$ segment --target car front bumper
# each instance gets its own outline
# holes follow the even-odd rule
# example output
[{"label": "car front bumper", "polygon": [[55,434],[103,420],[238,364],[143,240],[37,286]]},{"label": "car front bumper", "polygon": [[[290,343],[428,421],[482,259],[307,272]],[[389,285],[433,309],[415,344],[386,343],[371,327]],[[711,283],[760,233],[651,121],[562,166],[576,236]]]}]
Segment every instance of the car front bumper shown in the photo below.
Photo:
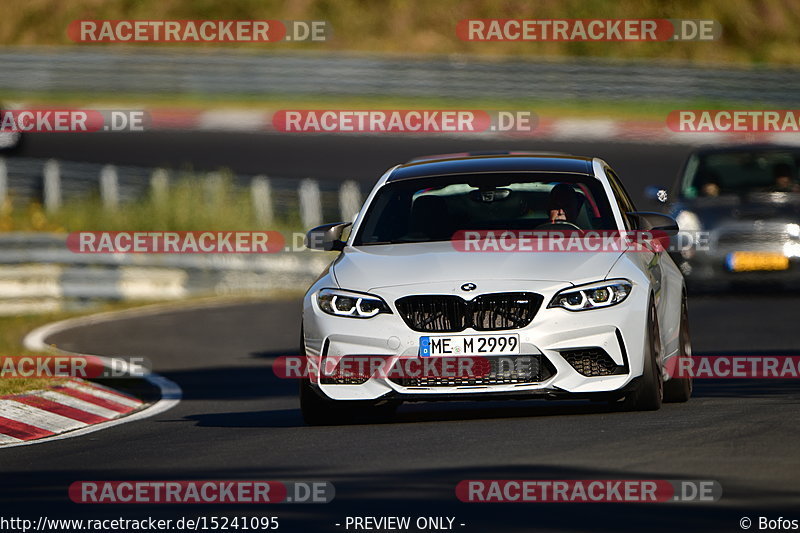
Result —
[{"label": "car front bumper", "polygon": [[[314,373],[309,377],[312,384],[324,397],[336,400],[374,400],[395,398],[410,400],[427,400],[484,397],[523,397],[586,396],[623,391],[642,372],[649,290],[636,284],[626,300],[612,307],[575,312],[559,308],[548,309],[547,305],[557,291],[569,287],[566,283],[542,281],[481,281],[479,293],[461,296],[469,299],[485,293],[526,291],[541,294],[544,298],[542,305],[529,325],[519,329],[485,332],[469,329],[456,333],[432,333],[413,331],[402,319],[394,304],[395,299],[412,294],[453,294],[452,284],[432,284],[374,289],[369,292],[383,298],[392,310],[393,314],[383,314],[367,319],[332,316],[322,312],[316,303],[316,292],[324,286],[324,281],[315,285],[306,296],[303,313],[305,354],[313,368],[330,369],[351,355],[383,357],[390,368],[397,360],[419,359],[420,337],[430,335],[485,335],[515,333],[519,335],[521,354],[541,357],[541,362],[552,370],[546,378],[537,382],[464,385],[409,386],[392,376],[379,372],[360,384],[333,383]],[[583,375],[566,358],[577,349],[601,349],[616,366],[612,375]]]}]

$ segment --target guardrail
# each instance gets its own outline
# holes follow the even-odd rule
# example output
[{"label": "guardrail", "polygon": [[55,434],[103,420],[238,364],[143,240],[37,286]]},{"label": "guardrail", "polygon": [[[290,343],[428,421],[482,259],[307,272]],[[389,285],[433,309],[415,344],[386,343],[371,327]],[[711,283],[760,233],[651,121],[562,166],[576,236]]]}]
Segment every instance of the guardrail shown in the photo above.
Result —
[{"label": "guardrail", "polygon": [[347,54],[306,53],[265,53],[258,51],[161,49],[92,46],[88,47],[6,47],[0,50],[0,89],[23,92],[36,91],[68,91],[84,93],[204,94],[254,95],[258,94],[434,97],[524,99],[679,100],[683,99],[785,105],[796,105],[799,99],[796,88],[800,85],[800,70],[786,67],[777,68],[759,67],[752,68],[681,64],[676,62],[589,60],[552,61],[538,60],[490,60],[466,56],[410,58]]},{"label": "guardrail", "polygon": [[89,301],[166,300],[202,295],[264,295],[276,290],[306,289],[332,259],[331,254],[308,251],[271,254],[162,255],[158,254],[76,254],[67,249],[65,235],[29,233],[0,234],[0,315],[45,312],[85,305]]},{"label": "guardrail", "polygon": [[[310,285],[331,259],[330,254],[308,251],[296,251],[271,254],[198,254],[182,255],[160,254],[76,254],[67,248],[65,235],[33,233],[0,233],[0,315],[43,312],[83,305],[87,302],[101,300],[167,300],[199,295],[258,295],[277,290],[302,289]],[[105,208],[116,208],[125,203],[167,194],[172,173],[166,169],[107,165],[14,157],[0,160],[0,209],[9,200],[17,204],[32,201],[41,202],[45,209],[55,211],[70,200],[97,194]],[[248,189],[256,221],[268,230],[274,222],[300,219],[304,227],[309,228],[326,221],[353,219],[361,204],[359,184],[351,180],[343,183],[238,175],[231,178],[236,186]],[[213,190],[221,174],[212,172],[197,176],[197,186]],[[300,243],[289,243],[292,249],[298,249]]]}]

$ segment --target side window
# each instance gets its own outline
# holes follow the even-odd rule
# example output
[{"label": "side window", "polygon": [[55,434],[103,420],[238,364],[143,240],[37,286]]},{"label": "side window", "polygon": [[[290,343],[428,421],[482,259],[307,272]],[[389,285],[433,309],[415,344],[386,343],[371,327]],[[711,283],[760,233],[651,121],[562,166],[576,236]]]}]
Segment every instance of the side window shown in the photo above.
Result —
[{"label": "side window", "polygon": [[637,211],[631,200],[615,173],[610,168],[606,168],[605,172],[610,184],[621,213],[626,229],[632,230],[637,228],[638,230],[636,222],[626,215],[627,212]]}]

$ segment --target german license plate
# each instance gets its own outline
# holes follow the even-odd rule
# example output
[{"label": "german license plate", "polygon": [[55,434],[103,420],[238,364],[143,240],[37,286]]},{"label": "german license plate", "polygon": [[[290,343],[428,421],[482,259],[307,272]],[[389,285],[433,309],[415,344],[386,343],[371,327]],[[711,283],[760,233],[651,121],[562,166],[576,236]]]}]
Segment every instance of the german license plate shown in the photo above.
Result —
[{"label": "german license plate", "polygon": [[420,336],[420,357],[439,356],[466,356],[512,354],[520,354],[520,348],[519,336],[515,334],[505,334],[501,335],[466,335],[444,336]]},{"label": "german license plate", "polygon": [[789,268],[789,259],[784,255],[780,253],[760,252],[733,252],[726,257],[726,264],[729,270],[736,272],[745,271],[766,271],[785,270]]}]

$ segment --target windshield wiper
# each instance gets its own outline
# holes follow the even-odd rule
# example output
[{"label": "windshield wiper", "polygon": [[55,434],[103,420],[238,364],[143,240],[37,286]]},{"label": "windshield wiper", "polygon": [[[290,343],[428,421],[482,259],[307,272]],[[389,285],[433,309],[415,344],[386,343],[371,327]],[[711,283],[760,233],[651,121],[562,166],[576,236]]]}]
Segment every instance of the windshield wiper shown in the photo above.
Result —
[{"label": "windshield wiper", "polygon": [[376,245],[403,244],[418,243],[441,242],[450,240],[446,238],[444,239],[418,239],[420,240],[402,239],[381,241],[369,242],[363,242],[357,245],[359,246]]},{"label": "windshield wiper", "polygon": [[386,241],[363,242],[357,246],[378,245],[398,244],[412,242],[414,241],[391,240],[388,240]]}]

